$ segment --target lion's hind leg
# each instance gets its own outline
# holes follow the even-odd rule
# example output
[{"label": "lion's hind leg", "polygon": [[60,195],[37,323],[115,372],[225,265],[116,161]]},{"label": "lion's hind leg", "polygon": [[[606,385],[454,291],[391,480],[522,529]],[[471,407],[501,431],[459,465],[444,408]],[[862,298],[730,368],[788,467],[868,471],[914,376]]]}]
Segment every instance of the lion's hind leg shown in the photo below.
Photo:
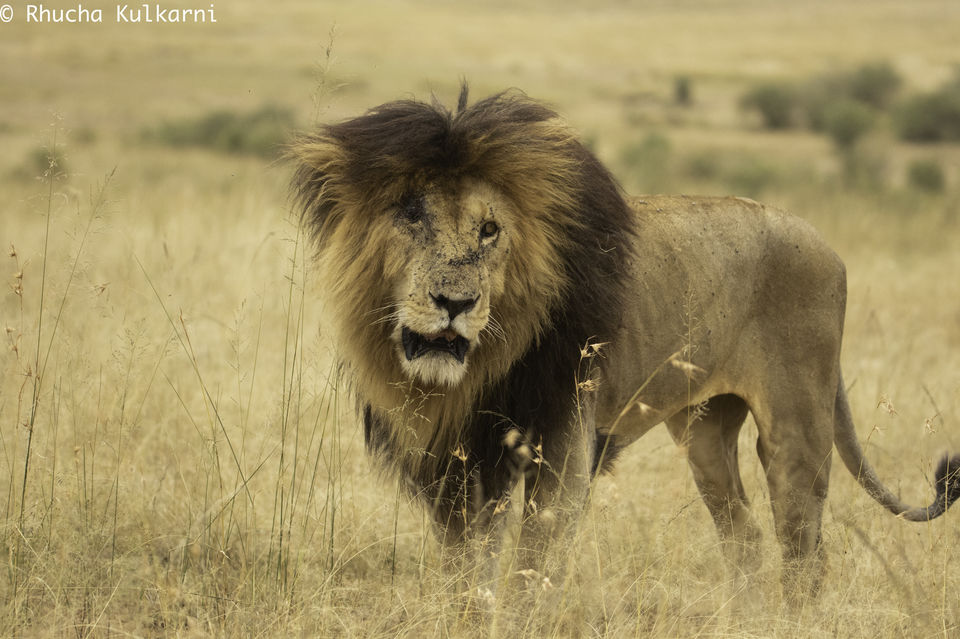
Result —
[{"label": "lion's hind leg", "polygon": [[687,458],[698,488],[718,530],[726,560],[734,577],[738,579],[758,568],[756,546],[760,536],[759,529],[752,516],[740,476],[738,460],[738,436],[748,411],[747,404],[737,395],[720,395],[712,398],[703,406],[682,411],[669,418],[666,423],[674,440],[687,451]]},{"label": "lion's hind leg", "polygon": [[[832,396],[828,401],[798,383],[789,394],[750,404],[758,429],[757,450],[766,475],[776,531],[783,553],[782,583],[786,603],[795,606],[817,592],[824,573],[824,559],[821,546],[821,528],[823,508],[827,493],[833,444],[833,415]],[[804,379],[798,372],[797,380]]]}]

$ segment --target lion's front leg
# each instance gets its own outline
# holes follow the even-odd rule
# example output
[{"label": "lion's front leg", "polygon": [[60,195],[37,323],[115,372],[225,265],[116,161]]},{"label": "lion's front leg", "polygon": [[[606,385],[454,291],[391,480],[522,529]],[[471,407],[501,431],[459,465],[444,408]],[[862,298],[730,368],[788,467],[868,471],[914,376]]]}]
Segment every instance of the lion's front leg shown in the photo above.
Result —
[{"label": "lion's front leg", "polygon": [[452,468],[443,481],[443,490],[432,502],[433,511],[442,547],[442,568],[452,592],[460,601],[465,611],[487,612],[491,610],[497,588],[499,559],[506,517],[508,509],[508,486],[493,486],[478,472],[457,472]]},{"label": "lion's front leg", "polygon": [[516,562],[512,569],[520,581],[543,588],[559,585],[568,570],[570,560],[577,555],[568,553],[589,494],[595,437],[591,422],[587,428],[579,415],[568,430],[543,440],[524,474],[524,501],[523,516],[517,543]]}]

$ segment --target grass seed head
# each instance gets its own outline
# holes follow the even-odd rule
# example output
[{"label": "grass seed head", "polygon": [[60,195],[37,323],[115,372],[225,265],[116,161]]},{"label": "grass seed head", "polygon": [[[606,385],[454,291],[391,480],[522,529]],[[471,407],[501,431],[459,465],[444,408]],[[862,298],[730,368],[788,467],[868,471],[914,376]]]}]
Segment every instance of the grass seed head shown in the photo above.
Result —
[{"label": "grass seed head", "polygon": [[588,341],[580,350],[581,359],[590,359],[595,355],[599,354],[602,348],[609,344],[609,342],[591,343]]},{"label": "grass seed head", "polygon": [[894,406],[888,396],[882,393],[877,405],[878,408],[881,408],[885,411],[890,415],[896,415],[898,414]]},{"label": "grass seed head", "polygon": [[599,386],[595,380],[591,379],[587,379],[577,384],[578,388],[586,392],[593,392],[597,390]]},{"label": "grass seed head", "polygon": [[599,354],[602,348],[603,348],[609,344],[609,342],[601,342],[599,343],[590,344],[590,347],[595,354]]}]

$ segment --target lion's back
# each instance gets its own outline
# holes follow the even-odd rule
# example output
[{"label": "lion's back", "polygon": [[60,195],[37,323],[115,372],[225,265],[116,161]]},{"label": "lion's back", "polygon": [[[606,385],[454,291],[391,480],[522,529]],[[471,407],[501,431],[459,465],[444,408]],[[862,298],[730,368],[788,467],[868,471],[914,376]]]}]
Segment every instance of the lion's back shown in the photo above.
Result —
[{"label": "lion's back", "polygon": [[845,302],[845,275],[842,263],[814,228],[796,216],[742,197],[644,196],[629,199],[637,221],[636,243],[627,267],[631,284],[620,312],[621,330],[609,356],[608,409],[615,412],[642,383],[652,404],[670,411],[670,401],[687,382],[677,371],[657,373],[661,364],[680,351],[709,374],[702,389],[705,394],[715,387],[730,390],[737,376],[746,375],[773,352],[783,352],[792,343],[796,352],[816,350],[829,360],[838,354]]}]

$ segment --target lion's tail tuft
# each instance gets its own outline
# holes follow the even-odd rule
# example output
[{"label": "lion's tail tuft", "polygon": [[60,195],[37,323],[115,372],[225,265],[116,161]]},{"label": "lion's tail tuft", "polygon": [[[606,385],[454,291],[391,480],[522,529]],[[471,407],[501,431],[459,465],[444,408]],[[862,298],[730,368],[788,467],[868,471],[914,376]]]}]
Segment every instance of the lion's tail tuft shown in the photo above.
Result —
[{"label": "lion's tail tuft", "polygon": [[941,514],[960,498],[960,455],[953,455],[945,454],[939,463],[935,472],[936,501],[932,507],[936,512],[931,513],[931,519]]}]

